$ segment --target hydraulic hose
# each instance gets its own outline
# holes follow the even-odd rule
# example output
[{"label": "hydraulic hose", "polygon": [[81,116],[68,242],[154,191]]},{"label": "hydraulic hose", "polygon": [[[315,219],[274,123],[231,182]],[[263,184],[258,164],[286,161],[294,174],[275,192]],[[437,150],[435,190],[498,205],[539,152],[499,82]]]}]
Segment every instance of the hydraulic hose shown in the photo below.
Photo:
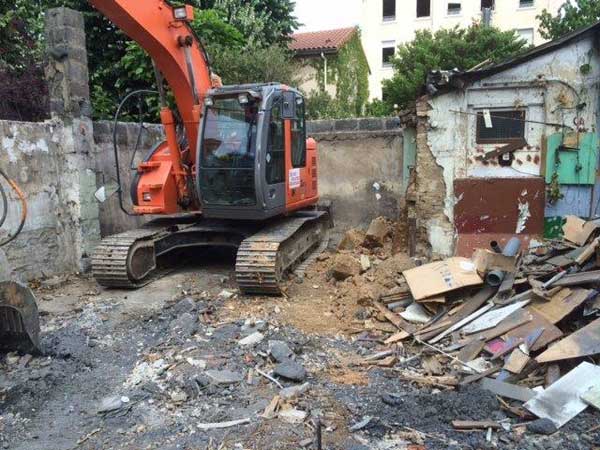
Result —
[{"label": "hydraulic hose", "polygon": [[[11,180],[5,172],[0,168],[0,176],[2,176],[17,195],[21,203],[21,217],[19,225],[14,233],[10,235],[4,240],[0,242],[0,247],[4,246],[15,239],[21,232],[25,224],[27,213],[27,202],[23,193],[13,180]],[[4,189],[1,185],[0,190],[2,194],[4,209],[2,217],[0,221],[0,227],[6,219],[8,203]]]}]

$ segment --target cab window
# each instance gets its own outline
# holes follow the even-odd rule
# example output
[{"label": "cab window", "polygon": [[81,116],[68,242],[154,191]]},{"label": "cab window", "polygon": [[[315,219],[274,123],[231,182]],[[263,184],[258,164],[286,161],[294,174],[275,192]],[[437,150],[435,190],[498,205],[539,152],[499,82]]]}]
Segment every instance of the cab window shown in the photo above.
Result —
[{"label": "cab window", "polygon": [[297,119],[291,121],[292,137],[292,167],[295,168],[305,167],[306,163],[306,141],[305,118],[305,111],[304,102],[296,105],[296,109]]},{"label": "cab window", "polygon": [[269,133],[266,158],[266,180],[268,184],[284,183],[285,179],[285,162],[284,139],[284,126],[281,117],[281,111],[280,102],[276,101],[271,111],[271,115],[269,125]]}]

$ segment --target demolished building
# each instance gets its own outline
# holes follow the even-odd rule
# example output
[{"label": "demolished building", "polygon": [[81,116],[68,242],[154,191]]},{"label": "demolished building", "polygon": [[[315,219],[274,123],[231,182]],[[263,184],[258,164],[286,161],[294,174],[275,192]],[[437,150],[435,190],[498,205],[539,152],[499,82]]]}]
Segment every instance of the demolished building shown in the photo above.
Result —
[{"label": "demolished building", "polygon": [[418,218],[417,241],[433,255],[453,255],[470,256],[475,248],[488,245],[490,241],[505,243],[515,235],[529,245],[532,241],[560,236],[564,216],[596,217],[599,196],[596,173],[598,156],[598,109],[597,80],[600,73],[600,56],[597,50],[597,40],[600,24],[595,24],[530,50],[519,56],[498,64],[464,72],[450,71],[430,73],[426,86],[427,94],[418,100],[416,126],[405,130],[405,159],[416,156],[416,176],[413,200],[408,202],[409,216]]}]

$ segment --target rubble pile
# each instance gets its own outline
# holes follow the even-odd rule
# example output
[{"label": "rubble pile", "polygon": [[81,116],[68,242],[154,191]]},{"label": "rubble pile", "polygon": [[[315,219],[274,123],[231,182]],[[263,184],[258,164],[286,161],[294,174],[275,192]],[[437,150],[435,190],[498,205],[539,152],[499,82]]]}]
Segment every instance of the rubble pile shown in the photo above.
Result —
[{"label": "rubble pile", "polygon": [[[541,434],[551,434],[589,407],[600,409],[600,299],[598,289],[600,281],[600,221],[587,222],[575,217],[568,217],[564,229],[564,239],[532,243],[529,248],[521,248],[521,242],[515,237],[501,248],[496,242],[490,243],[490,249],[477,249],[472,258],[454,257],[402,269],[395,279],[395,286],[390,286],[366,303],[369,313],[359,339],[371,338],[380,343],[364,360],[365,366],[390,368],[401,380],[441,390],[460,390],[476,384],[498,396],[499,408],[507,415],[505,420],[490,420],[489,416],[472,421],[457,416],[451,425],[457,430],[485,430],[489,441],[493,433],[514,427]],[[332,265],[332,275],[335,279],[360,284],[356,279],[370,277],[368,265],[360,262],[373,243],[383,246],[386,240],[378,225],[370,227],[379,238],[373,240],[366,237],[349,255],[350,244],[358,241],[355,229],[346,235]]]}]

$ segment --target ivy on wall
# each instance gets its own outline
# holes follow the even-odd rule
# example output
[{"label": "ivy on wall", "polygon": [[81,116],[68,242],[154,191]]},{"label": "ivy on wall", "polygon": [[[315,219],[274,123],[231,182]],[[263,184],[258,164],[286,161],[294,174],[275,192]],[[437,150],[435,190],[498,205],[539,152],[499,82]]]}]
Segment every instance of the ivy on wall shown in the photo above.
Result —
[{"label": "ivy on wall", "polygon": [[361,42],[359,32],[356,32],[336,55],[327,55],[327,84],[336,87],[336,94],[333,98],[326,92],[325,85],[324,69],[325,64],[322,58],[311,58],[309,63],[316,71],[316,75],[319,91],[313,91],[308,95],[307,108],[309,118],[314,119],[355,117],[364,115],[369,95],[368,85],[369,67]]}]

